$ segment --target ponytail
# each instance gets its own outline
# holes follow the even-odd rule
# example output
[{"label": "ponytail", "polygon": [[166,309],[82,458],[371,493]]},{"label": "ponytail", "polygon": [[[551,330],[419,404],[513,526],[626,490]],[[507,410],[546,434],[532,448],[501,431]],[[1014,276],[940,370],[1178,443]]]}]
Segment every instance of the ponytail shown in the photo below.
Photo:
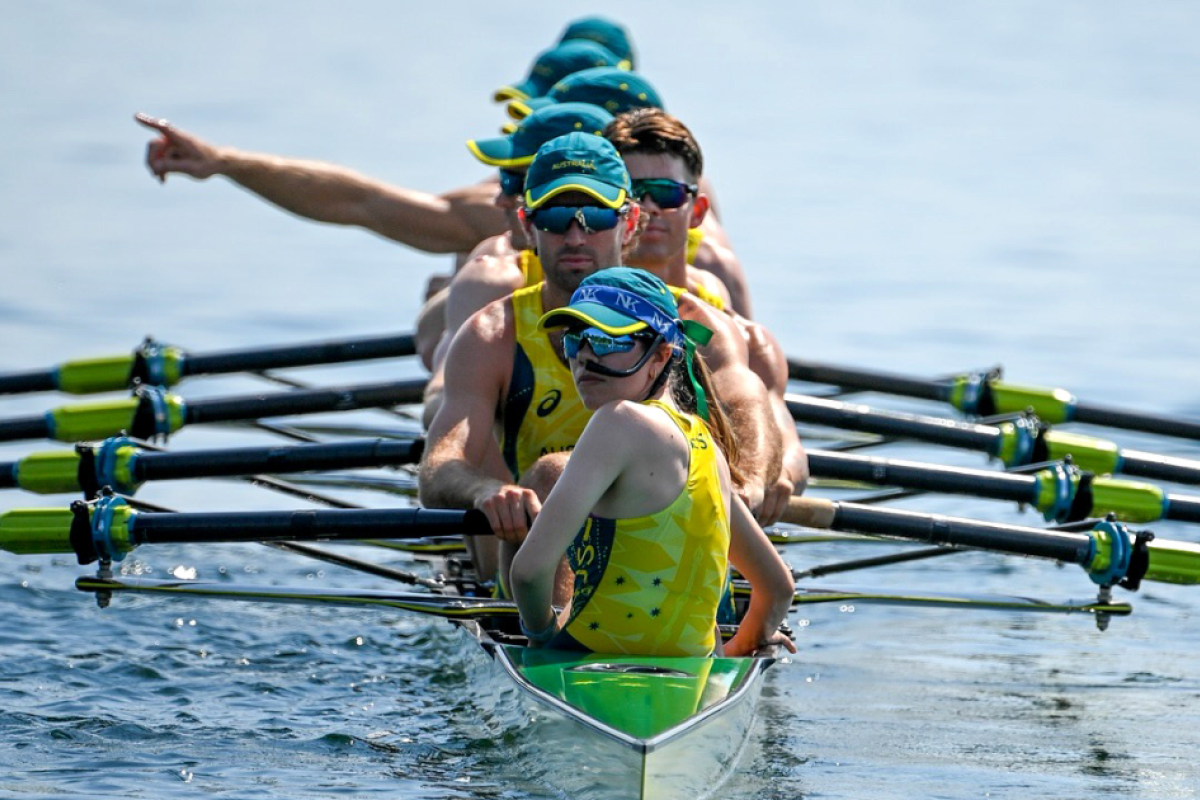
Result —
[{"label": "ponytail", "polygon": [[[707,404],[708,418],[705,422],[714,440],[728,462],[731,478],[735,485],[740,486],[744,483],[744,476],[736,465],[738,453],[737,441],[728,417],[713,390],[711,373],[703,356],[697,351],[693,351],[691,367],[696,380],[708,400]],[[676,406],[690,414],[697,414],[697,400],[686,360],[686,353],[677,349],[672,357],[670,369],[671,376],[669,389]]]}]

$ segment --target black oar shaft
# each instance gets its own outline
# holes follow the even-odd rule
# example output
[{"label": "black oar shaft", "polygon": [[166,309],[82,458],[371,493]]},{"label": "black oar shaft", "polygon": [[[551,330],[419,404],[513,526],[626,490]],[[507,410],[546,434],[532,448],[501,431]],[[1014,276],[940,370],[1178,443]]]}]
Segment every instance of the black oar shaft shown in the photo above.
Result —
[{"label": "black oar shaft", "polygon": [[406,356],[416,353],[413,335],[401,334],[339,341],[320,342],[298,345],[251,349],[204,354],[188,354],[182,363],[183,376],[261,370]]},{"label": "black oar shaft", "polygon": [[1129,475],[1164,481],[1189,484],[1200,484],[1200,464],[1193,460],[1175,458],[1139,451],[1121,450],[1121,471]]},{"label": "black oar shaft", "polygon": [[832,385],[847,389],[862,389],[937,401],[946,400],[946,385],[940,382],[920,379],[880,372],[849,368],[810,361],[788,360],[789,379]]},{"label": "black oar shaft", "polygon": [[860,481],[940,492],[971,495],[1022,503],[1034,503],[1037,498],[1037,479],[1032,476],[867,457],[829,451],[809,450],[807,455],[811,473],[817,477]]},{"label": "black oar shaft", "polygon": [[44,415],[30,417],[24,417],[0,420],[0,441],[15,441],[50,438],[53,430]]},{"label": "black oar shaft", "polygon": [[281,415],[303,414],[383,407],[421,402],[426,379],[422,378],[396,382],[327,389],[315,389],[219,399],[204,399],[187,402],[185,420],[189,423],[205,423],[251,419]]},{"label": "black oar shaft", "polygon": [[1200,421],[1172,418],[1160,415],[1128,411],[1092,404],[1077,402],[1074,411],[1074,421],[1118,428],[1128,430],[1134,430],[1168,436],[1200,440]]},{"label": "black oar shaft", "polygon": [[844,531],[897,537],[934,544],[970,547],[1021,555],[1045,558],[1080,565],[1086,564],[1091,556],[1091,538],[1086,534],[1025,528],[1018,526],[865,506],[837,502],[833,527]]},{"label": "black oar shaft", "polygon": [[1168,508],[1164,518],[1175,520],[1196,523],[1200,523],[1200,497],[1196,497],[1173,495],[1168,495]]},{"label": "black oar shaft", "polygon": [[13,394],[51,391],[57,388],[57,382],[54,370],[41,370],[22,373],[0,375],[0,394]]},{"label": "black oar shaft", "polygon": [[373,441],[187,452],[156,453],[152,452],[140,453],[134,463],[134,477],[137,482],[261,473],[289,473],[306,471],[390,466],[413,463],[419,459],[423,448],[423,440],[408,441],[374,440]]},{"label": "black oar shaft", "polygon": [[130,523],[130,533],[137,543],[190,543],[268,541],[311,541],[347,539],[391,538],[402,539],[465,533],[479,535],[491,533],[482,512],[414,508],[410,509],[329,509],[290,511],[183,513],[144,513],[135,515]]},{"label": "black oar shaft", "polygon": [[996,451],[1002,433],[995,427],[940,418],[874,410],[865,406],[798,395],[787,395],[786,400],[790,412],[795,419],[806,422],[890,436],[918,439],[948,446],[992,453]]}]

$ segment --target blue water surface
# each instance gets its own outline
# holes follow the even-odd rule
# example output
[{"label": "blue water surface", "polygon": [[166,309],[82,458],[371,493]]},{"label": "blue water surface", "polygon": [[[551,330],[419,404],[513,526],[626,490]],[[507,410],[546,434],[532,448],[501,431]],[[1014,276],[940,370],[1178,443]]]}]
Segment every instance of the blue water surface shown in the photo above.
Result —
[{"label": "blue water surface", "polygon": [[[1200,50],[1200,7],[1180,2],[694,3],[594,9],[560,4],[232,3],[9,3],[0,30],[0,373],[39,368],[69,358],[128,351],[148,333],[199,352],[411,329],[427,275],[448,269],[449,257],[424,255],[369,234],[296,220],[219,178],[203,183],[176,176],[160,187],[141,165],[147,135],[131,119],[141,109],[225,145],[331,161],[399,185],[442,192],[486,177],[462,142],[496,134],[506,116],[489,98],[495,87],[518,79],[573,15],[615,12],[633,29],[643,70],[703,145],[721,216],[749,276],[755,311],[790,355],[926,376],[1003,364],[1012,381],[1066,387],[1092,402],[1200,418],[1196,266],[1200,261]],[[476,653],[447,623],[379,611],[120,597],[104,611],[72,587],[81,570],[70,556],[1,556],[0,561],[0,797],[554,798],[512,755],[520,729],[479,711]],[[1148,584],[1130,599],[1136,611],[1100,634],[1090,618],[843,604],[794,611],[801,652],[769,677],[744,763],[725,791],[730,798],[1200,798],[1197,597],[1195,588]],[[1095,588],[1077,568],[975,553],[822,580],[883,588],[1088,599]],[[382,581],[257,546],[144,547],[123,565],[127,573],[282,585],[396,588]],[[231,481],[148,485],[140,497],[186,510],[298,507],[304,503]],[[997,503],[925,495],[898,507],[1036,525],[1039,516]],[[294,376],[325,385],[421,375],[417,365],[394,361],[299,371]],[[171,440],[175,449],[280,441],[263,432],[224,427],[186,430]],[[1135,449],[1200,460],[1200,443],[1079,427]],[[904,444],[874,453],[979,468],[982,455]],[[785,555],[798,568],[863,554],[861,548],[824,544],[791,547]],[[184,384],[187,397],[255,392],[263,383],[234,375]],[[70,397],[0,397],[0,419],[39,413]],[[62,506],[71,499],[2,491],[0,507]],[[347,490],[340,495],[369,506],[409,502],[406,496]],[[64,444],[0,443],[0,463]],[[865,394],[872,405],[943,414],[940,407]],[[413,424],[364,411],[355,424],[413,430]],[[1159,522],[1160,536],[1196,540],[1196,526]],[[418,570],[409,557],[379,557]]]}]

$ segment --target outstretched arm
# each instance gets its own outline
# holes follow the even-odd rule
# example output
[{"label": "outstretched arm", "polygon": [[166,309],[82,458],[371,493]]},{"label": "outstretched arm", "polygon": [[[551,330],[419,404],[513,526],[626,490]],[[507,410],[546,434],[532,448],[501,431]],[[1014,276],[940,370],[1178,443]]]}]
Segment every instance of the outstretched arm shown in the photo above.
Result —
[{"label": "outstretched arm", "polygon": [[437,195],[383,183],[346,168],[322,162],[287,158],[213,145],[162,120],[139,112],[134,120],[161,135],[147,146],[147,167],[163,183],[169,173],[180,173],[199,179],[222,175],[277,206],[298,215],[321,222],[357,226],[427,253],[468,252],[485,238],[505,232],[506,223],[502,212],[493,205],[496,185],[486,182]]}]

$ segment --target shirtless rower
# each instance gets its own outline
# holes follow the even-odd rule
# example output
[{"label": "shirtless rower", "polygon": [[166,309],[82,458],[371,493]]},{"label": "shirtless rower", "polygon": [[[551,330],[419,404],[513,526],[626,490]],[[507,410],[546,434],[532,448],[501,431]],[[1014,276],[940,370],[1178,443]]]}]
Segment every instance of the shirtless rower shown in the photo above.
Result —
[{"label": "shirtless rower", "polygon": [[[528,169],[522,214],[524,230],[538,249],[545,281],[493,302],[471,316],[455,335],[445,359],[445,388],[441,405],[430,425],[420,471],[420,500],[429,507],[482,508],[494,529],[512,537],[523,536],[562,467],[590,414],[581,404],[562,356],[559,332],[538,331],[535,324],[545,310],[565,305],[583,278],[601,268],[622,263],[622,249],[635,241],[640,208],[629,200],[629,178],[623,162],[606,139],[575,132],[544,144]],[[777,481],[781,455],[778,429],[772,424],[770,406],[763,383],[748,369],[745,341],[727,317],[712,309],[696,308],[697,321],[716,332],[704,353],[711,367],[716,392],[731,419],[740,447],[737,465],[746,479],[740,491],[754,510],[761,508],[765,487]],[[481,574],[490,574],[496,567],[494,543],[474,542]]]}]

